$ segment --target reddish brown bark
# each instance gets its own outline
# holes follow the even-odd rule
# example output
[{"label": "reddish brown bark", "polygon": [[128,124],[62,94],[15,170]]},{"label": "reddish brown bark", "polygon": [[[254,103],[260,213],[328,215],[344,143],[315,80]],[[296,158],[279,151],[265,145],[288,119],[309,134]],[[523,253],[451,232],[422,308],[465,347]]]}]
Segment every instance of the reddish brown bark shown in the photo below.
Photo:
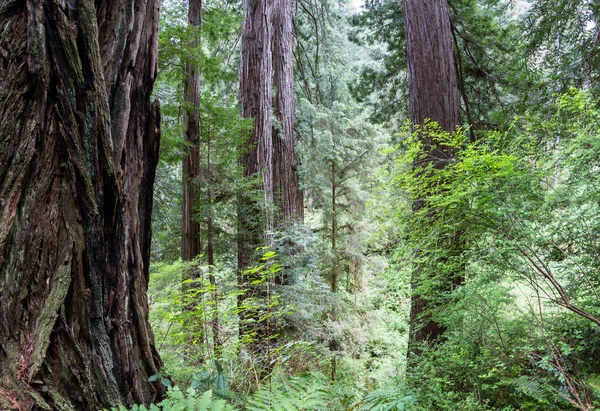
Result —
[{"label": "reddish brown bark", "polygon": [[0,181],[0,409],[39,410],[69,409],[93,410],[121,403],[150,403],[164,391],[160,383],[148,383],[148,377],[158,372],[161,364],[148,321],[147,289],[150,242],[150,221],[154,175],[158,154],[160,122],[158,105],[151,105],[150,98],[156,71],[158,0],[81,0],[77,1],[35,0],[19,1],[0,1]]},{"label": "reddish brown bark", "polygon": [[413,124],[422,124],[426,118],[438,123],[444,131],[454,131],[460,123],[460,105],[458,81],[454,60],[451,29],[447,3],[443,0],[406,0],[405,5],[405,19],[409,88],[410,117]]},{"label": "reddish brown bark", "polygon": [[273,226],[270,206],[273,201],[272,152],[272,71],[271,45],[273,4],[271,0],[245,0],[244,5],[245,17],[242,38],[242,50],[240,76],[240,102],[242,118],[254,118],[254,128],[246,145],[248,149],[242,156],[243,175],[247,178],[261,175],[261,180],[257,189],[262,191],[264,201],[257,201],[243,195],[241,201],[238,253],[238,269],[244,271],[252,261],[255,248],[269,243],[268,232]]},{"label": "reddish brown bark", "polygon": [[[241,159],[245,178],[261,178],[255,189],[263,195],[261,201],[245,193],[240,196],[238,215],[239,221],[238,257],[239,285],[243,292],[238,299],[239,307],[249,296],[267,301],[268,295],[264,285],[251,285],[261,274],[248,274],[244,271],[259,263],[256,248],[272,244],[272,232],[276,222],[279,228],[297,218],[303,218],[303,198],[300,190],[296,171],[297,163],[294,152],[294,126],[291,0],[245,0],[244,5],[245,18],[242,39],[242,47],[240,89],[240,104],[243,117],[254,118],[254,130],[246,146],[248,150]],[[262,357],[264,368],[269,370],[270,324],[259,321],[260,313],[256,309],[240,311],[240,334],[253,334],[255,342],[251,348]],[[273,108],[278,121],[274,125],[272,120]],[[277,91],[273,98],[273,88]]]},{"label": "reddish brown bark", "polygon": [[303,219],[303,194],[299,187],[297,171],[298,162],[294,150],[294,104],[292,34],[292,5],[291,0],[276,0],[275,5],[273,19],[273,83],[276,92],[274,100],[274,113],[279,122],[273,129],[273,189],[276,225],[281,226],[296,219]]},{"label": "reddish brown bark", "polygon": [[[405,26],[407,51],[410,109],[411,123],[422,124],[427,119],[437,122],[444,131],[454,131],[460,121],[458,80],[454,60],[450,19],[446,0],[405,0]],[[409,346],[413,346],[423,341],[436,341],[445,331],[441,325],[432,319],[428,312],[432,307],[430,300],[423,298],[418,291],[413,294],[411,305]],[[443,168],[452,155],[450,148],[438,145],[425,136],[421,136],[426,157],[420,161],[430,163],[437,168]],[[412,278],[412,287],[415,292],[422,280],[420,270],[416,270]],[[417,200],[413,207],[417,211],[424,206],[422,200]],[[423,166],[421,162],[416,166]]]},{"label": "reddish brown bark", "polygon": [[[186,129],[184,135],[184,139],[189,145],[182,164],[183,186],[182,211],[182,239],[181,256],[183,261],[190,261],[200,254],[201,250],[200,233],[200,224],[195,215],[194,206],[198,198],[197,179],[200,172],[200,155],[199,151],[200,131],[199,114],[198,110],[199,104],[199,69],[193,62],[187,61],[186,66],[186,78],[184,84],[184,100],[186,104],[185,117]],[[194,28],[198,28],[201,23],[201,0],[190,0],[188,4],[188,23]],[[193,48],[197,47],[199,43],[197,33],[193,33],[189,46]]]},{"label": "reddish brown bark", "polygon": [[[242,116],[246,118],[254,118],[254,127],[241,160],[244,178],[258,178],[254,191],[240,194],[238,212],[238,284],[242,292],[238,298],[238,306],[242,308],[245,300],[250,297],[266,300],[266,293],[262,286],[251,284],[261,274],[248,274],[246,270],[258,263],[256,248],[271,244],[273,224],[272,208],[273,198],[272,157],[272,65],[271,47],[273,0],[244,0],[244,23],[242,37],[242,52],[240,65],[240,103]],[[265,324],[259,320],[260,312],[256,309],[240,309],[240,335],[254,335],[254,342],[250,347],[254,354],[260,357],[258,361],[266,364],[267,349]]]}]

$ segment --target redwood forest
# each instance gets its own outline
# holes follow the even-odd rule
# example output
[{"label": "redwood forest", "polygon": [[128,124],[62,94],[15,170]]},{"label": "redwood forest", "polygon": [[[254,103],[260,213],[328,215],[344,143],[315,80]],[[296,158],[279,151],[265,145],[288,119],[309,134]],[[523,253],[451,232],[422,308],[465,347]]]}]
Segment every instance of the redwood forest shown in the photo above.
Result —
[{"label": "redwood forest", "polygon": [[600,2],[596,0],[0,0],[0,411],[587,411],[600,410]]}]

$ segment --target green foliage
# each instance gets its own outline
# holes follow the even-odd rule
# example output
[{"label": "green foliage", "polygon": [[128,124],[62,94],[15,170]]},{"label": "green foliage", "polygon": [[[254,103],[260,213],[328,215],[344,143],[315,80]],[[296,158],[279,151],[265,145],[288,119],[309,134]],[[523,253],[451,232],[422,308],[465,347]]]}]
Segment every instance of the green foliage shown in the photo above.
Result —
[{"label": "green foliage", "polygon": [[199,389],[202,391],[206,391],[211,390],[221,396],[226,397],[230,395],[229,381],[224,369],[219,361],[211,362],[211,368],[207,371],[201,371],[192,376],[190,387],[193,389]]},{"label": "green foliage", "polygon": [[[159,75],[155,93],[163,106],[163,140],[155,194],[153,258],[149,296],[157,346],[166,365],[152,380],[177,385],[158,409],[233,409],[229,403],[250,410],[489,410],[518,411],[589,410],[600,405],[600,299],[600,242],[600,148],[595,41],[599,11],[596,2],[535,0],[528,9],[523,1],[458,0],[450,3],[456,61],[459,67],[464,123],[471,127],[445,134],[433,122],[417,128],[397,127],[407,117],[403,1],[366,1],[364,12],[352,18],[356,30],[348,41],[348,6],[327,0],[296,2],[294,25],[295,103],[298,167],[306,202],[306,221],[273,234],[273,250],[258,250],[264,259],[243,273],[237,273],[235,256],[239,193],[261,200],[251,181],[243,179],[237,160],[250,124],[240,119],[236,102],[238,43],[242,17],[237,2],[218,1],[204,5],[201,29],[187,27],[183,3],[164,1],[161,25]],[[216,267],[206,267],[203,256],[191,263],[179,263],[181,159],[187,147],[182,140],[184,103],[181,97],[186,61],[200,67],[201,168],[196,213],[206,239],[208,218],[214,221]],[[410,296],[416,292],[433,305],[428,315],[448,330],[437,345],[423,346],[420,357],[406,360]],[[453,157],[441,166],[428,157],[427,143],[452,149]],[[217,314],[223,350],[216,356],[210,323]],[[399,145],[390,149],[385,130],[372,120],[389,122]],[[181,284],[183,271],[194,269],[200,279]],[[419,286],[411,290],[411,276],[416,266],[423,275]],[[240,289],[238,275],[249,278],[248,289]],[[198,48],[188,47],[191,36],[202,39]],[[252,209],[250,218],[260,218],[263,210]]]},{"label": "green foliage", "polygon": [[332,409],[333,399],[328,391],[323,388],[325,381],[324,376],[309,376],[305,377],[298,377],[287,380],[281,380],[278,378],[274,378],[269,385],[262,387],[249,399],[246,405],[246,409],[250,411],[294,411],[325,410]]},{"label": "green foliage", "polygon": [[184,394],[178,387],[170,388],[167,394],[167,398],[157,405],[152,405],[148,408],[143,405],[135,405],[129,409],[123,406],[116,408],[112,408],[112,411],[234,411],[234,408],[223,400],[214,398],[211,390],[201,393],[196,392],[193,388],[189,388]]},{"label": "green foliage", "polygon": [[[245,344],[251,344],[255,342],[259,329],[267,328],[266,341],[261,341],[270,347],[271,341],[277,337],[276,331],[279,327],[275,324],[283,314],[278,291],[272,287],[274,280],[282,270],[282,265],[275,261],[276,253],[267,247],[259,262],[259,264],[244,271],[242,275],[249,280],[249,291],[238,305],[235,311],[240,316],[240,325],[245,325],[244,332],[240,334],[240,343]],[[268,350],[266,355],[270,357],[275,351]],[[266,358],[267,363],[274,362],[273,358]]]},{"label": "green foliage", "polygon": [[[554,2],[543,0],[532,1],[523,23],[527,41],[527,53],[538,60],[544,75],[544,88],[547,93],[563,93],[568,92],[569,87],[587,87],[597,96],[599,91],[597,83],[599,56],[597,52],[598,36],[598,26],[600,15],[600,6],[595,1],[562,0]],[[551,98],[551,94],[547,94],[546,98]]]},{"label": "green foliage", "polygon": [[[208,279],[209,267],[200,265],[198,261],[183,263],[179,261],[171,264],[153,264],[151,268],[151,278],[149,290],[151,307],[150,318],[156,337],[157,346],[165,363],[163,370],[164,377],[169,376],[176,384],[204,390],[212,389],[215,394],[228,397],[230,393],[229,384],[237,385],[238,364],[230,361],[237,358],[239,346],[237,297],[239,293],[235,269],[231,267],[211,267],[210,271],[216,280],[218,288],[218,297],[216,305],[213,296],[216,287]],[[216,312],[219,316],[218,328],[222,344],[220,352],[216,358],[214,335],[212,331],[212,321]],[[193,269],[200,275],[197,280],[188,280],[182,285],[182,273]],[[247,376],[248,370],[242,374]]]},{"label": "green foliage", "polygon": [[197,393],[193,388],[189,388],[185,394],[175,387],[169,391],[167,398],[160,405],[163,411],[232,411],[235,409],[223,400],[213,398],[212,390],[207,391],[201,394]]},{"label": "green foliage", "polygon": [[309,205],[307,219],[307,224],[319,227],[318,230],[328,236],[329,241],[321,243],[321,269],[332,286],[345,280],[350,292],[354,288],[360,288],[361,276],[361,268],[365,263],[363,246],[370,230],[365,227],[363,218],[371,181],[370,169],[378,158],[377,149],[386,142],[381,130],[368,122],[366,115],[360,106],[350,98],[344,80],[352,77],[350,72],[340,66],[337,77],[331,79],[329,100],[322,104],[316,104],[307,99],[299,99],[297,106],[297,128],[304,136],[304,143],[299,152],[301,163],[299,173]]},{"label": "green foliage", "polygon": [[[410,371],[409,379],[417,389],[418,405],[424,409],[455,409],[456,404],[501,409],[518,404],[521,410],[550,410],[573,406],[581,409],[592,400],[583,375],[595,374],[600,364],[596,355],[588,351],[592,346],[580,338],[582,330],[594,330],[587,340],[591,343],[599,332],[596,314],[600,303],[596,294],[600,262],[596,257],[596,223],[600,218],[596,145],[599,114],[586,92],[572,91],[555,99],[550,116],[539,117],[533,113],[516,120],[507,133],[489,133],[484,140],[470,142],[464,132],[444,133],[430,123],[412,133],[407,131],[394,181],[412,201],[420,200],[424,206],[420,210],[401,209],[397,217],[405,223],[407,241],[399,251],[399,257],[433,274],[415,291],[439,304],[430,314],[450,331],[438,347],[424,347],[425,352]],[[423,138],[454,149],[455,157],[443,168],[433,167],[431,162],[424,162]],[[457,270],[463,274],[463,281],[442,294],[434,294],[444,277]],[[464,250],[455,256],[445,239],[454,233],[459,231]],[[412,253],[419,247],[427,249],[427,253]],[[564,327],[572,321],[580,325],[571,327]]]},{"label": "green foliage", "polygon": [[410,411],[415,404],[416,400],[414,396],[399,387],[394,387],[390,388],[384,388],[376,390],[368,394],[363,401],[360,410],[363,411]]},{"label": "green foliage", "polygon": [[400,0],[379,1],[375,0],[367,0],[364,4],[364,10],[351,18],[350,22],[354,28],[350,37],[355,43],[371,45],[370,52],[372,60],[361,68],[361,75],[358,80],[350,85],[350,89],[353,95],[359,102],[368,104],[373,107],[372,118],[378,122],[385,122],[398,115],[405,119],[408,115],[408,85],[405,72],[406,64],[404,14],[404,3]]},{"label": "green foliage", "polygon": [[[200,77],[200,92],[198,109],[200,125],[200,174],[194,182],[200,194],[195,203],[195,218],[201,225],[203,245],[207,242],[207,220],[212,219],[214,248],[217,258],[229,259],[233,250],[235,231],[233,222],[236,218],[237,194],[247,191],[251,184],[241,179],[241,169],[237,162],[243,144],[252,126],[252,121],[240,117],[237,105],[237,74],[235,46],[241,27],[241,14],[234,4],[220,1],[203,6],[201,28],[189,26],[186,19],[181,17],[187,15],[187,5],[179,2],[166,1],[161,8],[161,23],[159,35],[159,72],[154,93],[161,103],[161,150],[155,187],[153,258],[164,262],[177,260],[181,239],[180,219],[182,182],[181,162],[187,146],[183,138],[185,125],[183,119],[185,111],[193,108],[183,99],[183,86],[186,76],[186,63],[193,63],[198,69]],[[192,37],[201,39],[197,47],[190,47]]]},{"label": "green foliage", "polygon": [[[485,0],[460,0],[449,3],[452,33],[462,105],[462,123],[471,125],[469,132],[474,137],[482,130],[498,127],[506,127],[513,115],[533,104],[543,104],[536,92],[539,79],[525,56],[522,31],[518,23],[523,13],[514,2],[501,2]],[[351,21],[355,29],[351,38],[357,43],[370,45],[371,61],[362,66],[360,79],[351,86],[352,93],[357,99],[373,108],[372,118],[378,122],[402,123],[408,116],[408,85],[405,49],[404,2],[399,0],[366,0],[363,12],[353,17]]]}]

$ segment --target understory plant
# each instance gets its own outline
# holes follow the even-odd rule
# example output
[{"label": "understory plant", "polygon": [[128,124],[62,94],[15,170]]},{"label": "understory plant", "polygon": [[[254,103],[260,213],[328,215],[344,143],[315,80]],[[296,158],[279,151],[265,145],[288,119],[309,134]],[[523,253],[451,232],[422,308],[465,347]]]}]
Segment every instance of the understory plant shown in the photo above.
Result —
[{"label": "understory plant", "polygon": [[[399,210],[398,219],[404,222],[406,241],[398,248],[398,259],[433,273],[414,292],[436,302],[429,314],[448,331],[437,343],[421,347],[422,353],[409,364],[407,379],[417,398],[417,410],[445,409],[558,410],[569,409],[590,410],[599,404],[594,377],[600,370],[600,357],[594,344],[600,334],[600,301],[598,294],[600,263],[597,235],[600,219],[599,141],[600,115],[595,104],[585,92],[573,89],[566,94],[555,96],[550,115],[527,114],[515,119],[507,132],[489,132],[482,140],[472,141],[463,130],[446,134],[431,122],[413,133],[407,129],[403,146],[398,148],[400,155],[395,182],[412,201],[419,194],[426,206],[415,212],[408,207]],[[424,154],[416,133],[425,133],[439,144],[453,148],[455,156],[443,169],[418,169],[414,160]],[[451,237],[452,232],[460,233],[462,252],[449,260],[443,257],[448,250],[441,238]],[[460,271],[461,278],[442,293],[432,294],[446,273]],[[431,223],[426,227],[419,223],[426,219]],[[419,249],[431,250],[425,255]]]}]

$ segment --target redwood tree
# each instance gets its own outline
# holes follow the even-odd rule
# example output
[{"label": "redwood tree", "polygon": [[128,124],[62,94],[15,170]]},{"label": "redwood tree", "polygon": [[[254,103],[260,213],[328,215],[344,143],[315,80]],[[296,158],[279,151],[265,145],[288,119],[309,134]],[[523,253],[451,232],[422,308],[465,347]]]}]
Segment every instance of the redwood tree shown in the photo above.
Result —
[{"label": "redwood tree", "polygon": [[271,243],[271,232],[273,228],[272,206],[273,200],[272,154],[272,66],[271,45],[273,2],[269,0],[244,0],[244,22],[242,36],[242,52],[240,66],[240,102],[242,118],[254,118],[254,126],[241,159],[244,177],[255,181],[253,189],[240,194],[238,212],[238,283],[242,291],[238,297],[238,304],[240,308],[240,335],[254,335],[253,351],[266,359],[266,353],[261,353],[265,345],[266,332],[263,324],[257,319],[261,316],[256,308],[244,308],[245,302],[250,297],[259,298],[266,297],[261,285],[252,285],[258,274],[248,274],[247,269],[257,262],[256,253],[257,248]]},{"label": "redwood tree", "polygon": [[244,178],[261,177],[255,188],[262,193],[262,199],[253,198],[247,193],[243,194],[240,201],[238,257],[238,270],[244,271],[252,261],[251,257],[256,247],[264,245],[268,231],[273,227],[272,216],[268,206],[273,203],[272,138],[272,68],[271,45],[273,2],[269,0],[244,0],[244,22],[242,36],[242,51],[240,65],[240,104],[242,118],[254,118],[254,126],[241,160]]},{"label": "redwood tree", "polygon": [[[405,0],[405,27],[407,51],[409,90],[410,116],[412,124],[421,125],[428,119],[437,122],[443,131],[453,132],[460,122],[460,105],[457,75],[454,60],[450,19],[446,0]],[[410,345],[424,341],[436,341],[444,331],[443,327],[431,317],[430,311],[435,305],[435,296],[425,298],[420,294],[418,288],[423,279],[434,274],[418,269],[413,273],[412,284],[413,292],[410,321]],[[444,167],[452,156],[451,149],[438,144],[424,134],[420,136],[425,154],[414,167],[422,167],[428,164],[436,168]],[[425,199],[418,199],[413,206],[416,212],[426,206]],[[429,218],[437,218],[433,213],[429,213]]]},{"label": "redwood tree", "polygon": [[0,183],[0,409],[62,409],[93,410],[121,403],[150,403],[163,393],[161,382],[148,383],[148,377],[158,372],[161,364],[148,321],[147,291],[150,241],[150,221],[154,177],[159,145],[159,107],[150,100],[156,69],[159,0],[32,0],[22,1],[0,0]]},{"label": "redwood tree", "polygon": [[[200,129],[198,108],[199,104],[199,71],[197,65],[192,61],[186,61],[186,76],[184,82],[185,120],[186,128],[184,134],[184,139],[189,145],[182,164],[183,185],[182,212],[182,239],[181,256],[183,261],[190,261],[200,254],[200,224],[195,217],[194,205],[198,198],[198,191],[195,180],[200,174],[200,155],[199,151]],[[199,28],[201,21],[201,0],[188,0],[188,22],[193,30]],[[195,48],[199,45],[198,33],[194,31],[191,35],[190,47]]]},{"label": "redwood tree", "polygon": [[273,85],[275,89],[274,112],[278,122],[273,128],[273,192],[276,212],[275,217],[279,226],[299,218],[303,218],[303,194],[299,187],[297,168],[298,163],[294,151],[294,90],[292,42],[292,0],[276,0],[273,16],[273,44],[272,48],[273,70]]}]

